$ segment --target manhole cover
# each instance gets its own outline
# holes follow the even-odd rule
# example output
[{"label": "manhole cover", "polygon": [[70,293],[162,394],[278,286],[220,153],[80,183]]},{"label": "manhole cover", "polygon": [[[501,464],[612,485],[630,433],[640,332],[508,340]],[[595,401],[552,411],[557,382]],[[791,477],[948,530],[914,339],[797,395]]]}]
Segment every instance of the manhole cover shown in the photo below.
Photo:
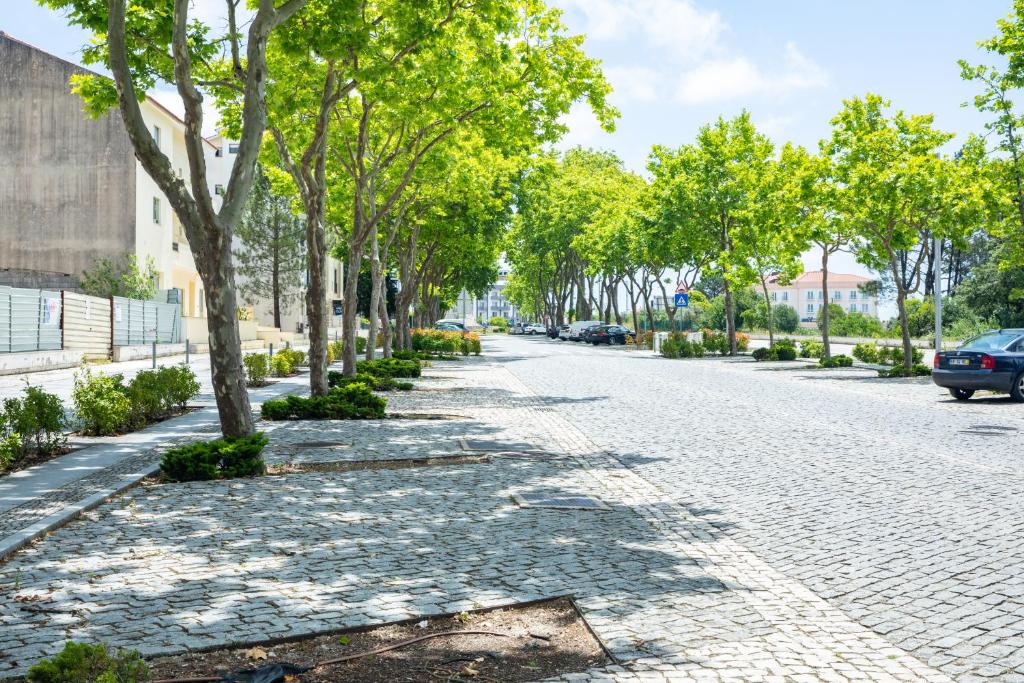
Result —
[{"label": "manhole cover", "polygon": [[524,507],[578,510],[610,510],[608,506],[600,500],[586,496],[555,496],[539,493],[514,494],[513,499],[519,506]]},{"label": "manhole cover", "polygon": [[307,441],[305,442],[299,442],[294,444],[295,447],[302,448],[343,448],[350,447],[350,443],[331,441]]},{"label": "manhole cover", "polygon": [[1007,432],[1018,431],[1017,427],[996,425],[971,425],[968,430],[991,431],[1003,431]]},{"label": "manhole cover", "polygon": [[530,443],[524,442],[508,442],[492,440],[474,439],[461,438],[458,443],[462,449],[467,451],[486,452],[509,452],[532,453],[544,452],[543,450]]}]

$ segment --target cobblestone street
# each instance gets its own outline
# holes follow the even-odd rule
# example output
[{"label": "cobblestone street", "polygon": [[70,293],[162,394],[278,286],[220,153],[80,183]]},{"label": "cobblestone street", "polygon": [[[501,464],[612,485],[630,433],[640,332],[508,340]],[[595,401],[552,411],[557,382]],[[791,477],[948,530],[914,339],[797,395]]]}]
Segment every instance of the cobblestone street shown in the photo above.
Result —
[{"label": "cobblestone street", "polygon": [[[977,424],[1024,428],[1020,407],[999,398],[955,405],[927,382],[878,382],[863,371],[822,372],[741,360],[663,361],[648,354],[499,336],[485,340],[485,356],[428,367],[412,392],[389,395],[390,420],[261,424],[272,437],[266,458],[275,464],[356,463],[386,466],[341,472],[311,471],[246,480],[136,487],[0,564],[0,627],[0,669],[14,675],[70,637],[135,647],[148,654],[302,634],[570,594],[619,664],[565,680],[1024,680],[1024,578],[1021,568],[1019,431],[991,438],[959,434]],[[519,506],[515,495],[592,496],[609,509],[563,510]],[[436,460],[469,453],[474,444],[531,453],[496,453],[480,463]],[[437,465],[389,469],[387,461],[433,459]]]}]

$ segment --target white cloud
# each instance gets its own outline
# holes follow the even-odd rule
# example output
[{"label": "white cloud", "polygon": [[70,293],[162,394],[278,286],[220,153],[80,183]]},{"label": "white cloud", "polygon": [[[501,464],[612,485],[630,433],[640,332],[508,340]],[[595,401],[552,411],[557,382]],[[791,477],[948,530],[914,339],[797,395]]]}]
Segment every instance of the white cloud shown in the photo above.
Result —
[{"label": "white cloud", "polygon": [[560,123],[567,126],[568,132],[557,144],[558,149],[567,149],[577,146],[595,146],[608,143],[599,139],[608,135],[602,128],[587,103],[578,103],[573,105],[569,112],[560,118]]},{"label": "white cloud", "polygon": [[560,7],[583,17],[584,25],[578,29],[594,40],[639,41],[643,44],[649,44],[665,55],[687,60],[698,59],[717,48],[719,39],[726,26],[719,13],[700,9],[688,0],[557,0]]},{"label": "white cloud", "polygon": [[608,67],[603,70],[613,88],[613,100],[618,104],[625,104],[631,102],[651,102],[657,99],[663,77],[655,70],[647,67]]},{"label": "white cloud", "polygon": [[785,133],[795,122],[794,116],[775,116],[762,119],[755,119],[753,122],[756,129],[761,133],[773,139],[784,139],[788,137]]},{"label": "white cloud", "polygon": [[812,60],[799,51],[795,44],[789,42],[785,47],[782,70],[777,73],[767,73],[744,57],[706,61],[681,76],[677,92],[677,99],[684,104],[696,105],[722,101],[748,96],[761,95],[783,96],[797,90],[822,87],[828,84],[828,74]]}]

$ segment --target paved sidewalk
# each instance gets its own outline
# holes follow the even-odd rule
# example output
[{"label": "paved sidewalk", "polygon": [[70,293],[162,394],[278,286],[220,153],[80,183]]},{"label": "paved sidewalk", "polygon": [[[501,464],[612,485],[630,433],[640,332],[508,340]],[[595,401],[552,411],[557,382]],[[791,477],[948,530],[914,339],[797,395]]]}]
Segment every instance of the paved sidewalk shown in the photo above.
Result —
[{"label": "paved sidewalk", "polygon": [[[0,670],[15,673],[68,638],[97,640],[156,653],[309,633],[570,594],[575,596],[591,626],[620,663],[614,666],[561,680],[950,680],[849,618],[727,537],[714,524],[686,510],[601,449],[554,411],[561,398],[536,395],[499,364],[485,358],[435,364],[412,392],[390,396],[389,412],[420,414],[418,419],[357,422],[291,422],[274,425],[268,457],[273,461],[319,462],[421,459],[464,453],[458,439],[527,442],[546,449],[550,455],[503,455],[484,462],[397,469],[310,472],[245,480],[157,486],[131,490],[0,564],[0,585],[15,597],[0,604]],[[590,511],[520,508],[512,496],[528,493],[596,497],[610,509]]]},{"label": "paved sidewalk", "polygon": [[[0,558],[115,493],[126,489],[157,470],[162,452],[177,444],[202,438],[212,438],[220,432],[216,408],[200,398],[196,403],[198,410],[152,425],[142,430],[117,437],[73,437],[69,442],[80,449],[62,456],[0,478]],[[250,390],[250,400],[256,409],[265,400],[287,393],[306,392],[307,375],[301,374],[294,377],[281,379],[265,387]]]}]

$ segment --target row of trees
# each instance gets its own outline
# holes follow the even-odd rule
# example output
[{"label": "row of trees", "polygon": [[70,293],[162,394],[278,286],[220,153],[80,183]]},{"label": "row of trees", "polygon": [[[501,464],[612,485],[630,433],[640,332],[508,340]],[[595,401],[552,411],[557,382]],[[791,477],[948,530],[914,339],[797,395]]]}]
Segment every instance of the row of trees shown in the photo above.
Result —
[{"label": "row of trees", "polygon": [[[785,284],[802,271],[801,255],[814,247],[821,252],[824,300],[829,301],[827,274],[831,255],[845,250],[880,276],[879,286],[895,295],[906,365],[913,363],[908,303],[915,294],[952,294],[982,268],[971,256],[984,249],[999,273],[1019,273],[1024,260],[1024,153],[1020,139],[1023,121],[1013,108],[1011,92],[1024,84],[1024,54],[1019,51],[1024,2],[1017,2],[1013,17],[1000,24],[1001,34],[983,46],[1009,58],[1006,71],[962,64],[963,76],[985,84],[976,106],[996,115],[990,127],[1001,154],[992,154],[981,137],[970,136],[953,155],[944,153],[954,135],[935,128],[932,115],[908,115],[875,93],[847,100],[831,122],[831,133],[814,152],[789,143],[778,148],[755,128],[747,112],[701,127],[694,142],[674,149],[655,146],[648,161],[649,181],[624,170],[620,161],[609,153],[574,148],[560,158],[545,157],[518,186],[516,219],[508,241],[508,256],[513,268],[507,295],[523,309],[562,324],[570,309],[579,320],[597,315],[619,319],[618,291],[627,292],[634,326],[645,313],[649,330],[654,327],[653,299],[658,294],[671,324],[676,314],[672,301],[673,282],[691,288],[699,281],[719,282],[724,301],[724,318],[732,353],[736,353],[736,293],[754,288],[761,292],[768,331],[774,331],[768,285],[773,279]],[[945,292],[934,281],[935,241],[943,245]],[[820,310],[826,358],[829,354],[830,306]],[[1024,290],[1008,295],[1021,309]]]},{"label": "row of trees", "polygon": [[[83,52],[85,62],[106,65],[114,79],[82,75],[73,84],[93,116],[118,107],[141,165],[165,194],[183,226],[207,294],[213,383],[224,435],[235,436],[253,432],[240,352],[232,245],[261,162],[272,193],[290,200],[293,214],[301,212],[312,394],[327,393],[326,257],[332,252],[345,261],[343,328],[345,374],[355,374],[359,277],[368,265],[371,281],[369,354],[374,354],[374,336],[383,334],[385,356],[394,344],[409,346],[408,317],[415,303],[419,320],[434,318],[459,289],[482,290],[494,279],[499,236],[511,213],[513,184],[538,150],[565,132],[558,120],[577,101],[586,100],[604,126],[610,128],[616,112],[604,102],[609,88],[596,63],[582,52],[582,37],[567,34],[557,12],[540,0],[317,0],[224,0],[223,31],[190,16],[191,0],[39,0],[96,35]],[[145,125],[138,102],[159,82],[174,83],[183,101],[189,181],[181,180]],[[214,100],[227,136],[240,142],[219,210],[211,197],[203,152],[203,103]],[[403,285],[395,300],[397,327],[392,331],[384,292],[387,274],[396,270]],[[278,203],[250,206],[251,211],[280,212]],[[278,262],[294,264],[296,254],[283,248]],[[243,269],[264,269],[274,264],[242,262]],[[282,229],[286,236],[296,232],[293,222]]]}]

